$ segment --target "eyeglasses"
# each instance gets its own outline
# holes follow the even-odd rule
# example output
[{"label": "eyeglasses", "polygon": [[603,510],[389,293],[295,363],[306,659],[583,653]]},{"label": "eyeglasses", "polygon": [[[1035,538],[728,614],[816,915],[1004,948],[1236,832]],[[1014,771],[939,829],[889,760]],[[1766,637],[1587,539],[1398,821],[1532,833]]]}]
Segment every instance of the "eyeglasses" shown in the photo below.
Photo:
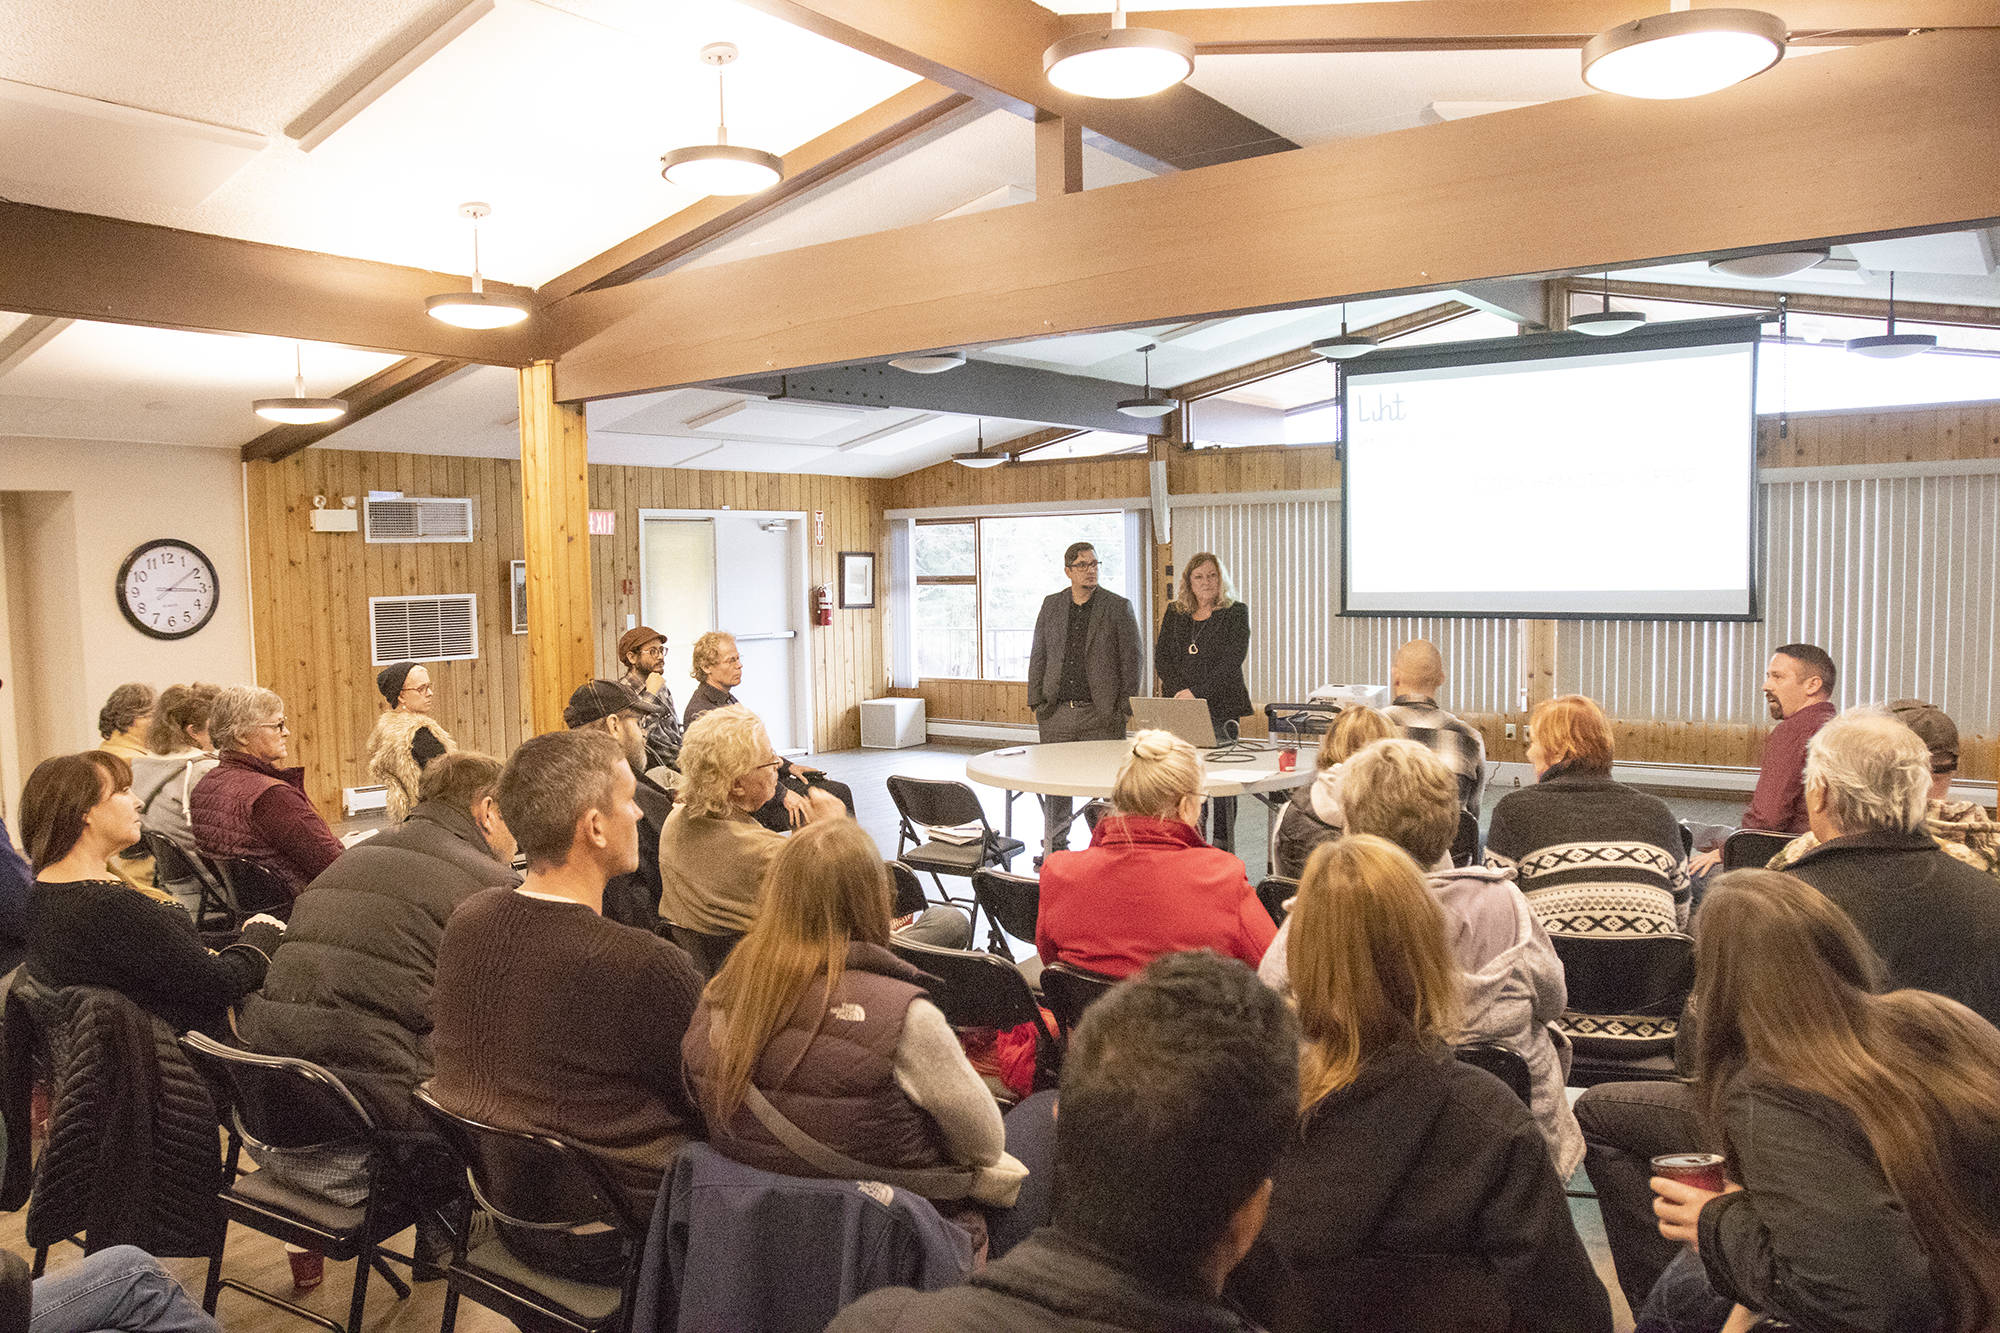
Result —
[{"label": "eyeglasses", "polygon": [[782,758],[773,758],[773,759],[753,766],[752,771],[757,771],[766,768],[779,768],[784,762]]},{"label": "eyeglasses", "polygon": [[414,692],[427,695],[434,693],[434,685],[427,683],[422,685],[409,686],[405,686],[401,692],[406,693]]},{"label": "eyeglasses", "polygon": [[1073,563],[1070,567],[1078,569],[1095,569],[1099,567],[1100,562],[1093,560],[1080,560]]},{"label": "eyeglasses", "polygon": [[252,729],[272,729],[282,734],[289,734],[290,730],[286,718],[275,721],[256,724]]}]

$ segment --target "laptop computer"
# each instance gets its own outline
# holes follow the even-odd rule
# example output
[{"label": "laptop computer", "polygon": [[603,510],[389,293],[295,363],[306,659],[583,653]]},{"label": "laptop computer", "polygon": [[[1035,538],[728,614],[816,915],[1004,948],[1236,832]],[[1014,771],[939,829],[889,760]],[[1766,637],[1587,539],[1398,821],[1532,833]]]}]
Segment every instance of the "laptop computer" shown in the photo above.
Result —
[{"label": "laptop computer", "polygon": [[1206,701],[1198,699],[1158,698],[1134,696],[1130,698],[1135,729],[1164,729],[1200,749],[1212,749],[1218,744]]}]

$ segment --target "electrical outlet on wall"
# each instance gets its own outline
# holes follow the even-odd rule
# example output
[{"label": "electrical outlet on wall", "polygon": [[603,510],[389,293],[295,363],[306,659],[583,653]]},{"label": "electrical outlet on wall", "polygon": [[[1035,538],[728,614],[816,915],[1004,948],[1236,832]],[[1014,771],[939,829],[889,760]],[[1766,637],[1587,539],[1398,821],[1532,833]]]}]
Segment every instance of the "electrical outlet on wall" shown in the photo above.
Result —
[{"label": "electrical outlet on wall", "polygon": [[1515,740],[1517,737],[1517,724],[1513,723],[1506,723],[1504,726],[1504,737],[1508,740]]}]

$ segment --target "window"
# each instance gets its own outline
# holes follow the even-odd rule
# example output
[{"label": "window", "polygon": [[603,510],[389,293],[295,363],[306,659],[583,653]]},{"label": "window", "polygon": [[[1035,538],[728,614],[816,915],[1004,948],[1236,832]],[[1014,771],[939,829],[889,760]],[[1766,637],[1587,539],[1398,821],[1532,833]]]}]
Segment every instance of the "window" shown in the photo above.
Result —
[{"label": "window", "polygon": [[1121,591],[1126,585],[1126,515],[1116,512],[926,520],[914,523],[911,553],[914,576],[914,656],[918,677],[1025,680],[1037,613],[1044,598],[1064,585],[1063,554],[1071,542],[1088,541],[1096,548],[1101,586]]},{"label": "window", "polygon": [[1065,459],[1100,457],[1144,452],[1147,445],[1147,436],[1101,431],[1086,431],[1027,451],[1021,455],[1022,461],[1044,462]]}]

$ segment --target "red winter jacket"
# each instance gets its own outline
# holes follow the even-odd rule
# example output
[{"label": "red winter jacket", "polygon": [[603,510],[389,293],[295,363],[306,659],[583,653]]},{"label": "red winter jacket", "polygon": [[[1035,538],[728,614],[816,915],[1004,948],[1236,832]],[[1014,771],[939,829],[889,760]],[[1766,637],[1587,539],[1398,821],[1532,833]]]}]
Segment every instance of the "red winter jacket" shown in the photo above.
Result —
[{"label": "red winter jacket", "polygon": [[1045,963],[1059,961],[1116,977],[1129,976],[1163,954],[1206,947],[1256,967],[1275,935],[1275,925],[1249,885],[1242,860],[1206,844],[1195,830],[1181,821],[1138,816],[1112,816],[1100,821],[1088,850],[1052,853],[1042,868],[1036,944]]}]

